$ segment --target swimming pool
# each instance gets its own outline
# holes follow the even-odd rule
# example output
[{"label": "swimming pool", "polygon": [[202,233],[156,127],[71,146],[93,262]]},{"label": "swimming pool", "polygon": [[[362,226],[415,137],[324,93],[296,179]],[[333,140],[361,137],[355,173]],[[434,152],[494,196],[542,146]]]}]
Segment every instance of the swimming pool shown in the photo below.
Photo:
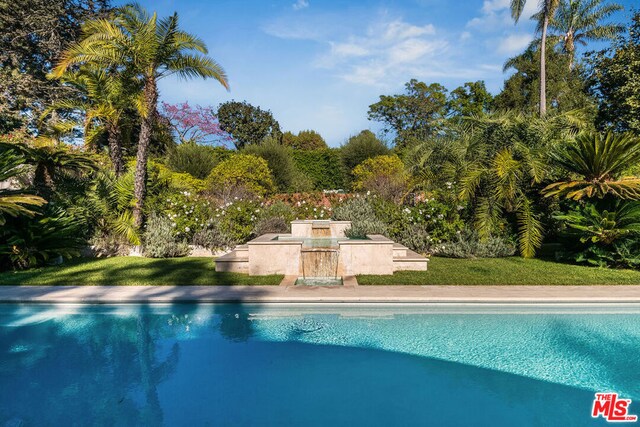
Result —
[{"label": "swimming pool", "polygon": [[590,418],[594,392],[616,392],[633,400],[629,413],[640,414],[640,309],[638,305],[596,306],[444,305],[242,305],[238,304],[170,305],[0,305],[0,425],[115,425],[220,426],[271,425],[275,426],[378,425],[540,425],[544,426],[607,425],[604,420]]}]

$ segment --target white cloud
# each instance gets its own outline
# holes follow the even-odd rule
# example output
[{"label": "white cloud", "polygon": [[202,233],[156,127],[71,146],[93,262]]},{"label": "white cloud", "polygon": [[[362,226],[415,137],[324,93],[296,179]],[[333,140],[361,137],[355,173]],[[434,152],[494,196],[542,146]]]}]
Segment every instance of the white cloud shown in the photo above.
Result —
[{"label": "white cloud", "polygon": [[[480,15],[468,21],[466,25],[468,29],[473,29],[484,32],[497,32],[512,27],[516,24],[511,16],[510,4],[510,0],[484,0]],[[530,17],[538,11],[539,6],[537,0],[527,0],[520,18],[519,22],[528,21]]]},{"label": "white cloud", "polygon": [[306,0],[297,0],[292,6],[293,9],[295,10],[299,10],[304,9],[309,7],[309,2]]},{"label": "white cloud", "polygon": [[512,54],[523,51],[529,44],[533,38],[531,34],[526,33],[522,34],[512,34],[507,36],[500,41],[498,45],[498,52],[505,54]]},{"label": "white cloud", "polygon": [[333,70],[339,70],[338,76],[345,81],[367,85],[382,85],[393,80],[399,76],[415,72],[416,67],[421,70],[426,64],[436,62],[438,54],[445,55],[449,44],[445,39],[435,37],[436,30],[433,25],[414,25],[401,19],[385,20],[370,25],[362,34],[352,34],[341,40],[333,40],[328,42],[330,49],[316,58],[314,65],[318,67]]}]

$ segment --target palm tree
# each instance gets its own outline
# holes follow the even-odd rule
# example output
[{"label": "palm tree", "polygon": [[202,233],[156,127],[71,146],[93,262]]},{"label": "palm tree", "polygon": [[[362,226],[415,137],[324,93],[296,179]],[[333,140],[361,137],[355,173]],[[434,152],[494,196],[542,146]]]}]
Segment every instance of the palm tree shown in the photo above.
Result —
[{"label": "palm tree", "polygon": [[[37,213],[32,208],[44,205],[47,202],[39,196],[28,194],[18,190],[4,189],[0,189],[0,225],[5,225],[6,221],[5,216],[8,215],[14,217],[21,215],[32,217]],[[3,149],[0,153],[0,182],[9,180],[19,175],[22,171],[24,163],[24,158],[8,150]]]},{"label": "palm tree", "polygon": [[222,67],[209,57],[205,56],[208,52],[205,43],[195,36],[179,29],[177,12],[169,17],[158,20],[156,13],[149,15],[140,5],[129,5],[118,9],[113,20],[99,19],[87,22],[83,27],[84,37],[64,53],[61,60],[54,70],[54,75],[60,76],[73,65],[89,63],[106,68],[114,67],[123,70],[138,79],[142,87],[140,101],[137,106],[142,119],[136,159],[135,184],[135,201],[134,216],[136,225],[141,226],[143,219],[143,210],[146,193],[147,165],[149,146],[152,130],[156,119],[158,94],[157,81],[172,74],[186,79],[196,77],[215,79],[228,89],[227,77]]},{"label": "palm tree", "polygon": [[640,161],[640,138],[629,134],[615,134],[609,131],[605,136],[594,132],[580,134],[572,141],[551,151],[550,154],[551,160],[571,175],[578,175],[578,179],[569,179],[551,184],[543,190],[543,194],[547,197],[558,195],[571,199],[578,200],[585,198],[603,198],[608,195],[626,199],[640,200],[640,178],[632,176],[627,177],[623,176],[633,166],[637,165]]},{"label": "palm tree", "polygon": [[570,70],[574,65],[576,44],[585,45],[589,41],[600,41],[614,38],[624,30],[624,26],[616,24],[600,24],[603,20],[609,17],[614,13],[623,9],[621,5],[614,3],[603,4],[603,0],[561,0],[556,14],[550,22],[550,28],[560,34],[563,51],[570,55]]},{"label": "palm tree", "polygon": [[0,148],[14,153],[24,158],[23,163],[34,166],[33,184],[37,195],[49,201],[56,187],[56,181],[64,177],[77,176],[85,172],[93,171],[97,168],[96,163],[88,156],[71,148],[67,145],[51,137],[41,136],[28,145],[20,143],[0,143]]},{"label": "palm tree", "polygon": [[[559,4],[560,0],[540,0],[540,11],[533,17],[538,20],[538,25],[536,31],[541,33],[541,40],[540,47],[541,51],[540,66],[540,102],[539,111],[542,118],[546,113],[546,47],[547,33],[550,20],[552,19]],[[525,6],[526,0],[511,0],[511,12],[513,20],[517,23]]]},{"label": "palm tree", "polygon": [[62,110],[75,111],[80,110],[85,112],[84,125],[85,145],[92,146],[98,137],[106,131],[111,161],[116,176],[121,176],[125,170],[121,142],[121,119],[126,110],[136,103],[135,96],[140,93],[135,81],[115,72],[109,72],[103,69],[86,65],[77,70],[64,72],[60,77],[61,81],[77,89],[81,94],[81,99],[68,99],[57,102],[49,107],[42,115],[46,116],[53,111]]}]

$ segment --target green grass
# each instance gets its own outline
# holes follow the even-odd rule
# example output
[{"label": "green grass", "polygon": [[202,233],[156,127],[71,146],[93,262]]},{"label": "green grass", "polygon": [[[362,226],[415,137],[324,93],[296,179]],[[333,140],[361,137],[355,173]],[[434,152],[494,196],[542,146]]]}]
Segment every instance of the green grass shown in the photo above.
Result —
[{"label": "green grass", "polygon": [[[117,257],[104,259],[78,260],[61,265],[16,272],[0,272],[0,285],[205,285],[278,285],[284,276],[249,276],[244,274],[215,272],[214,263],[211,258],[189,258],[155,259],[136,257]],[[640,271],[605,269],[570,265],[535,259],[527,260],[517,257],[493,259],[455,259],[433,257],[429,264],[429,272],[398,272],[391,276],[357,276],[360,285],[623,285],[640,284]]]},{"label": "green grass", "polygon": [[640,285],[640,271],[607,269],[591,267],[571,265],[536,259],[525,259],[517,257],[489,259],[457,259],[432,257],[428,265],[428,272],[398,272],[390,276],[361,275],[357,277],[359,285]]},{"label": "green grass", "polygon": [[58,266],[54,266],[15,272],[0,272],[0,285],[51,285],[55,286],[68,285],[201,285],[205,286],[216,285],[278,285],[282,279],[283,275],[263,276],[249,276],[245,274],[216,272],[212,258],[186,258],[156,259],[136,257],[116,257],[103,259],[77,260]]}]

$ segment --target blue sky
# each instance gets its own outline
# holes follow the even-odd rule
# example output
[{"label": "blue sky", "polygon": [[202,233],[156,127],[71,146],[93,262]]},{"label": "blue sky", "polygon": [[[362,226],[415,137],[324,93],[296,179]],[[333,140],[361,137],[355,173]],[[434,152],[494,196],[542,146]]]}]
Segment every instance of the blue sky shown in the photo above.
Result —
[{"label": "blue sky", "polygon": [[[374,0],[352,1],[330,0],[143,0],[139,3],[162,16],[178,11],[182,28],[201,37],[207,44],[211,56],[223,66],[229,77],[231,91],[227,92],[215,81],[182,81],[167,79],[160,84],[161,100],[214,106],[231,99],[246,101],[272,111],[283,130],[299,131],[310,128],[320,132],[331,146],[339,146],[347,138],[363,129],[380,130],[380,125],[367,120],[368,106],[378,100],[379,95],[400,93],[408,80],[415,78],[429,83],[438,81],[450,90],[467,81],[484,80],[492,93],[500,92],[505,76],[501,70],[505,59],[522,51],[533,38],[534,24],[526,18],[534,12],[538,1],[528,0],[521,21],[515,26],[509,15],[509,0]],[[636,0],[619,1],[627,9],[616,17],[628,22],[629,10]]]}]

